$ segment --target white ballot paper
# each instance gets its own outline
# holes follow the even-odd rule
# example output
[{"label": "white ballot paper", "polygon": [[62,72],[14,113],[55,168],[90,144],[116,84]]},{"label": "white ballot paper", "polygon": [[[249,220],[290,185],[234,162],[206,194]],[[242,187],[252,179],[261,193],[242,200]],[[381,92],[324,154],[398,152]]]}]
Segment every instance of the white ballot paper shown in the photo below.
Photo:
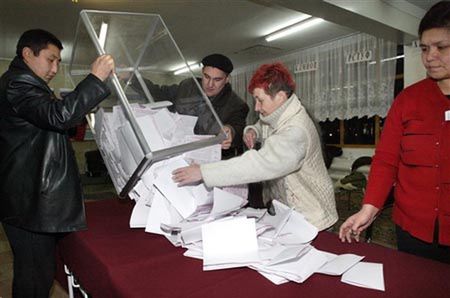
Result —
[{"label": "white ballot paper", "polygon": [[117,137],[118,145],[120,152],[120,163],[125,172],[125,174],[127,177],[131,176],[133,172],[144,155],[136,137],[132,132],[132,128],[128,122],[117,130]]},{"label": "white ballot paper", "polygon": [[367,288],[379,290],[383,291],[385,290],[383,270],[383,264],[379,263],[359,262],[342,275],[341,281],[352,285]]},{"label": "white ballot paper", "polygon": [[164,196],[157,190],[155,190],[153,200],[147,219],[145,229],[146,232],[159,234],[163,235],[170,234],[160,229],[162,224],[172,224],[180,222],[183,218],[178,213],[170,204]]},{"label": "white ballot paper", "polygon": [[285,250],[287,248],[284,246],[280,245],[276,243],[274,244],[268,243],[264,241],[259,240],[258,243],[259,251],[259,255],[261,260],[263,264],[267,263]]},{"label": "white ballot paper", "polygon": [[150,207],[147,203],[150,201],[145,198],[139,198],[141,199],[137,200],[132,212],[130,219],[130,223],[129,221],[130,228],[141,228],[145,227],[150,210]]},{"label": "white ballot paper", "polygon": [[239,185],[233,185],[229,186],[221,187],[221,189],[227,192],[231,193],[247,200],[248,196],[248,185],[246,184],[241,184]]},{"label": "white ballot paper", "polygon": [[310,244],[305,244],[303,245],[288,247],[287,247],[277,255],[267,264],[265,265],[270,266],[272,266],[278,264],[289,262],[295,259],[297,259],[305,255],[309,252],[309,250],[313,248]]},{"label": "white ballot paper", "polygon": [[238,196],[215,187],[213,190],[213,196],[214,200],[213,203],[213,207],[210,213],[209,218],[218,218],[226,215],[231,212],[236,211],[242,207],[248,202],[244,199]]},{"label": "white ballot paper", "polygon": [[199,187],[204,187],[203,185],[195,186],[190,186],[178,187],[176,183],[172,179],[172,173],[175,169],[188,166],[188,165],[181,157],[177,157],[171,159],[163,166],[157,169],[155,169],[156,179],[154,180],[154,184],[158,189],[170,202],[177,211],[185,218],[192,214],[196,209],[197,205],[192,193],[192,188]]},{"label": "white ballot paper", "polygon": [[260,274],[269,280],[276,285],[280,285],[288,282],[291,281],[283,277],[276,275],[267,273],[260,271],[259,274]]},{"label": "white ballot paper", "polygon": [[204,270],[217,269],[216,265],[228,268],[247,266],[249,263],[259,262],[259,257],[257,240],[256,235],[255,220],[242,217],[238,217],[226,220],[211,222],[202,226],[203,254],[203,260]]},{"label": "white ballot paper", "polygon": [[188,249],[183,253],[184,256],[193,258],[202,260],[203,258],[203,254],[202,249],[201,247],[197,247],[192,245],[190,245]]},{"label": "white ballot paper", "polygon": [[182,230],[181,235],[182,246],[190,249],[189,245],[196,242],[201,242],[202,240],[202,228],[203,222],[199,222],[199,225],[193,227],[189,229],[186,229]]},{"label": "white ballot paper", "polygon": [[[202,164],[214,162],[221,160],[221,144],[217,144],[202,148],[201,148],[186,152],[182,155],[187,162],[193,163]],[[189,143],[202,140],[208,139],[214,137],[214,135],[185,135],[183,143]]]},{"label": "white ballot paper", "polygon": [[274,199],[273,204],[276,214],[273,216],[267,213],[263,217],[260,221],[260,223],[269,224],[273,226],[276,230],[271,230],[263,234],[261,238],[269,240],[275,241],[281,244],[290,245],[298,245],[310,242],[318,235],[318,229],[307,221],[302,214]]},{"label": "white ballot paper", "polygon": [[245,216],[248,218],[255,218],[256,221],[260,220],[266,213],[268,211],[265,209],[257,209],[249,207],[239,209],[237,214],[240,216]]},{"label": "white ballot paper", "polygon": [[353,254],[347,254],[337,255],[322,251],[320,252],[324,254],[328,257],[328,262],[319,269],[316,273],[321,273],[331,275],[337,275],[335,276],[341,275],[363,259],[365,256],[360,256]]},{"label": "white ballot paper", "polygon": [[[157,128],[153,118],[157,115],[159,115],[164,112],[161,111],[154,115],[148,115],[141,117],[135,118],[151,151],[155,151],[163,149],[166,147],[163,140],[160,132]],[[139,161],[143,159],[139,158]],[[134,136],[134,133],[131,134]]]},{"label": "white ballot paper", "polygon": [[174,145],[181,144],[186,142],[185,137],[185,136],[190,135],[194,135],[194,128],[197,121],[198,117],[195,116],[185,115],[174,113],[175,114],[171,114],[173,119],[174,120],[176,125],[176,129],[173,134],[172,139],[172,145]]},{"label": "white ballot paper", "polygon": [[[153,114],[152,117],[155,123],[157,130],[162,137],[168,141],[172,139],[174,133],[177,127],[175,122],[169,111],[166,109],[162,109],[157,111],[157,113]],[[153,149],[152,147],[152,151],[154,151]]]},{"label": "white ballot paper", "polygon": [[327,259],[325,255],[320,253],[318,250],[312,247],[305,247],[307,253],[301,253],[297,258],[291,259],[285,262],[278,263],[274,265],[269,266],[265,265],[253,265],[250,267],[257,270],[261,273],[267,273],[263,276],[267,277],[267,274],[271,274],[282,277],[295,282],[300,283],[304,282],[307,279],[315,272],[326,263]]}]

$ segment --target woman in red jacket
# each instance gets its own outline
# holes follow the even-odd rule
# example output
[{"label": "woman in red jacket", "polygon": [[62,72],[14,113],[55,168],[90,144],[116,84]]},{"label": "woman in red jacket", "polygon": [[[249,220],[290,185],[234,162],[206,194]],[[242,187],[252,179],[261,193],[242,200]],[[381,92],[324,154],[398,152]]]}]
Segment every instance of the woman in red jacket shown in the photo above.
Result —
[{"label": "woman in red jacket", "polygon": [[380,142],[376,149],[361,210],[347,219],[340,228],[340,240],[351,242],[352,237],[358,242],[360,233],[371,224],[382,207],[391,189],[394,185],[395,202],[393,213],[393,219],[396,225],[397,243],[399,250],[445,262],[450,263],[450,58],[450,1],[441,1],[433,6],[422,19],[419,27],[420,45],[422,52],[422,61],[427,71],[427,78],[403,90],[395,100],[388,114]]}]

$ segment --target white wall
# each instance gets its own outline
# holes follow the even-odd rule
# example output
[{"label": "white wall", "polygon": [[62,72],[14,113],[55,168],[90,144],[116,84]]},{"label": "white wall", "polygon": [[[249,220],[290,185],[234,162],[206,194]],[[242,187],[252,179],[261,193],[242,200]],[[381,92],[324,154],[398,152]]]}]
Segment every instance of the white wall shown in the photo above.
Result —
[{"label": "white wall", "polygon": [[408,46],[404,46],[404,52],[405,56],[404,61],[404,86],[405,88],[410,85],[426,77],[426,71],[422,63],[421,56],[421,49],[417,46],[418,42],[414,45]]}]

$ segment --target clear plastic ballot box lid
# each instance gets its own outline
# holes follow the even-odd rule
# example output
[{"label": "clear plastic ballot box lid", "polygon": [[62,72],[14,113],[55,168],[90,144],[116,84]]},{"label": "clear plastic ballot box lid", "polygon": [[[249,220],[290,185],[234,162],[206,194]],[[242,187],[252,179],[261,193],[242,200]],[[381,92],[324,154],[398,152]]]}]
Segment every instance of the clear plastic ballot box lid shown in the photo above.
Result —
[{"label": "clear plastic ballot box lid", "polygon": [[[190,69],[182,76],[174,76],[174,70],[189,66],[161,17],[155,14],[82,10],[80,14],[69,69],[70,77],[75,86],[89,74],[92,62],[100,55],[106,53],[114,57],[117,71],[107,81],[113,93],[103,102],[90,123],[95,139],[116,189],[121,197],[127,196],[145,172],[154,163],[190,151],[218,144],[226,137],[222,124],[200,84]],[[214,135],[195,138],[192,128],[196,121],[195,115],[175,110],[171,102],[170,94],[162,96],[162,92],[159,86],[170,86],[184,79],[194,80],[194,87],[198,89],[198,96],[189,99],[194,105],[202,107],[201,113],[210,113],[217,131]],[[145,80],[152,83],[146,85]]]}]

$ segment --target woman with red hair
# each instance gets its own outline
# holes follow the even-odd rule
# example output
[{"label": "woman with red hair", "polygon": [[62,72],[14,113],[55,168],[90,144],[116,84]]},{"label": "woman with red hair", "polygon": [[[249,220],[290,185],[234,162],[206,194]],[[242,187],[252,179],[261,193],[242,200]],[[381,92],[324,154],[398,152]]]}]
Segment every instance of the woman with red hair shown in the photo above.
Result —
[{"label": "woman with red hair", "polygon": [[[173,172],[173,180],[181,186],[203,181],[207,187],[234,185],[263,181],[263,199],[266,204],[274,199],[294,208],[305,216],[308,221],[320,230],[327,229],[336,222],[338,218],[335,203],[332,183],[325,166],[322,154],[319,135],[313,122],[298,98],[294,93],[295,83],[291,75],[284,65],[280,63],[262,65],[254,74],[248,88],[255,101],[255,111],[259,112],[260,118],[257,123],[246,127],[244,131],[244,142],[250,150],[246,151],[243,155],[231,159],[208,164],[194,165],[178,169]],[[258,141],[263,145],[259,150],[253,149]]]}]

